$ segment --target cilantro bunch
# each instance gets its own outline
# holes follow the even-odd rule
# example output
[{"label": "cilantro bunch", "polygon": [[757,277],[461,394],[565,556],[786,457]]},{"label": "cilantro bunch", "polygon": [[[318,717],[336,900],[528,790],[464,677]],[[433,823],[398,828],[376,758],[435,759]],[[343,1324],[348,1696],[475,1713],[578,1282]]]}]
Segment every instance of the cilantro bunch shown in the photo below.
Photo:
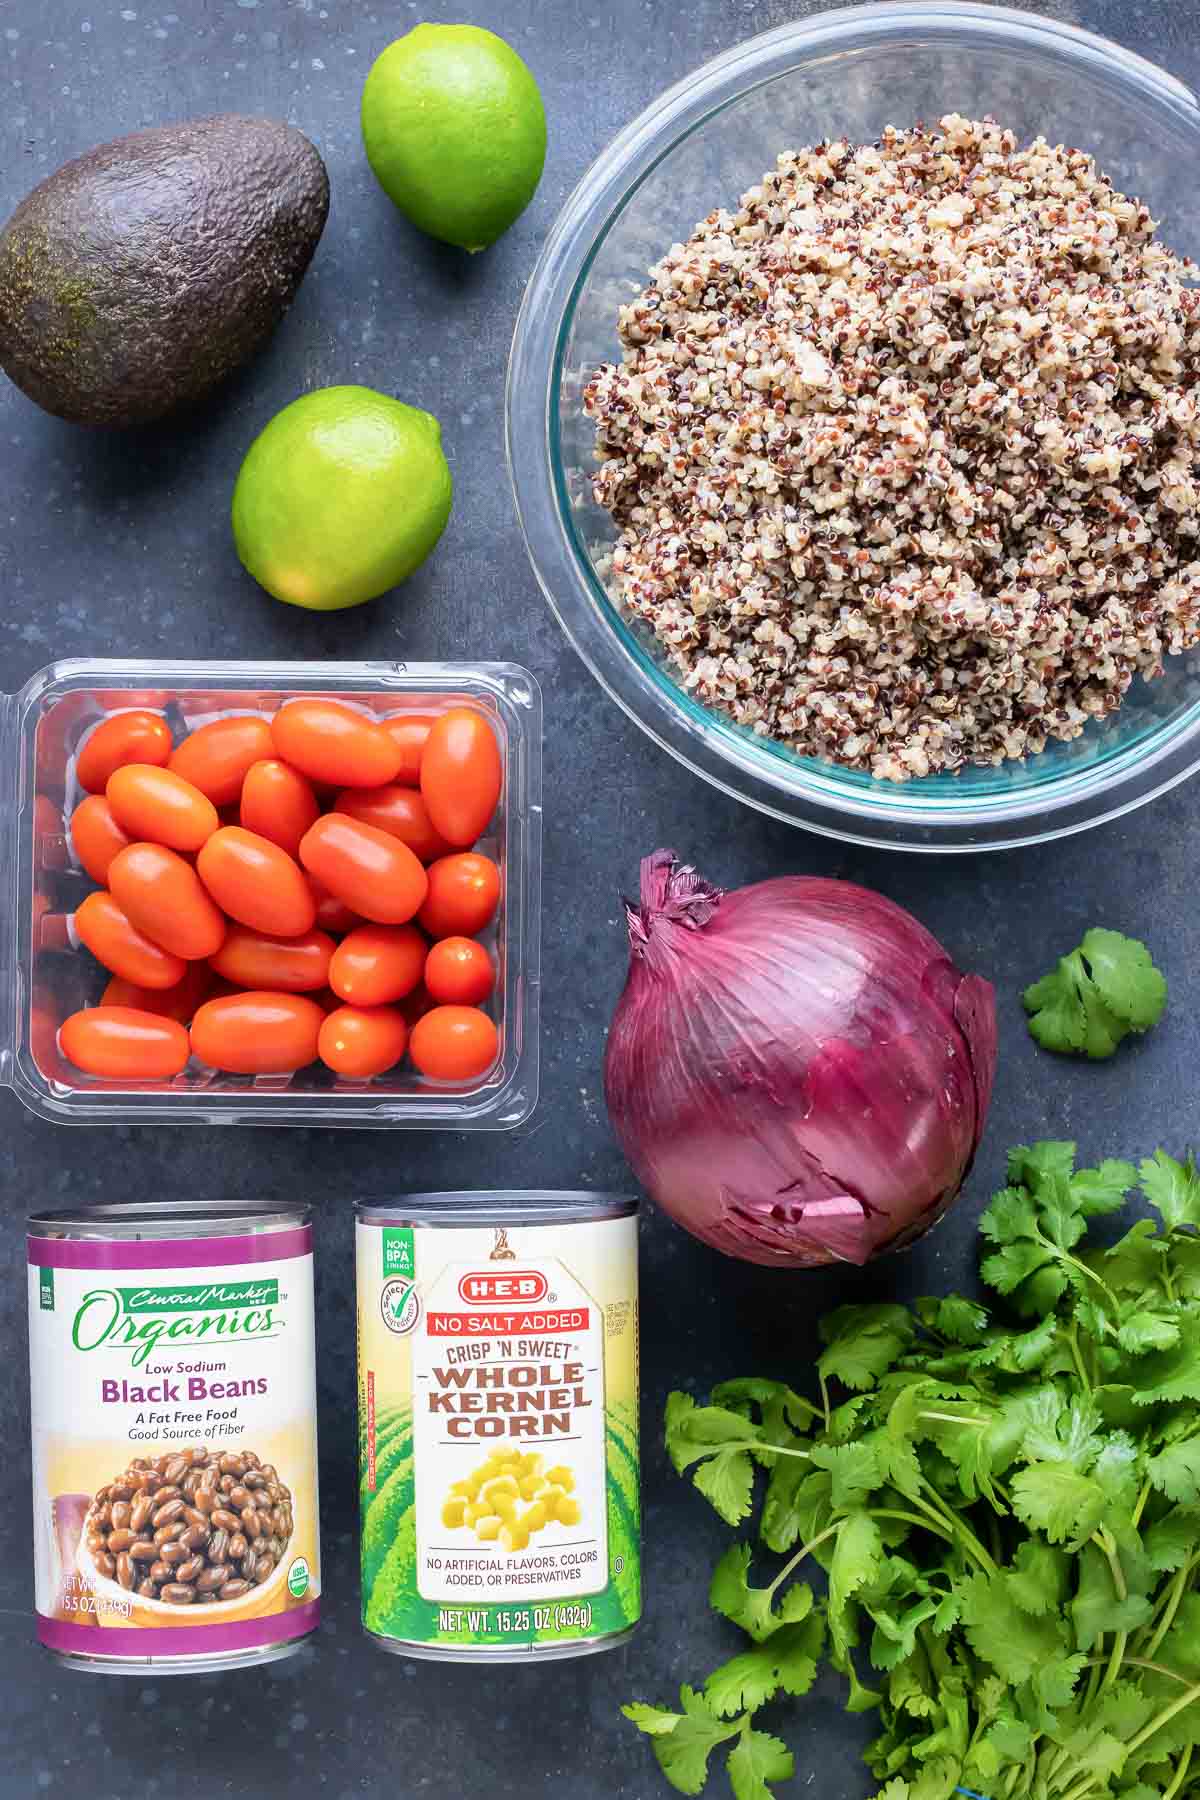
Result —
[{"label": "cilantro bunch", "polygon": [[[1160,1151],[1137,1169],[1118,1160],[1076,1171],[1072,1143],[1042,1143],[1010,1153],[1008,1182],[982,1218],[984,1280],[1006,1300],[1003,1318],[958,1295],[903,1305],[844,1305],[823,1320],[817,1395],[809,1400],[781,1382],[754,1378],[723,1383],[705,1406],[678,1392],[667,1403],[667,1450],[731,1527],[755,1519],[757,1542],[734,1542],[713,1573],[709,1603],[745,1633],[747,1644],[696,1689],[683,1687],[678,1711],[635,1702],[623,1710],[650,1739],[666,1778],[679,1793],[700,1794],[719,1750],[736,1800],[767,1800],[794,1771],[793,1753],[758,1718],[766,1703],[807,1693],[824,1661],[846,1677],[848,1711],[878,1709],[881,1729],[865,1756],[881,1800],[948,1800],[960,1792],[1011,1800],[1200,1800],[1200,1173]],[[1152,1211],[1108,1249],[1087,1242],[1090,1220],[1117,1211],[1137,1183]]]}]

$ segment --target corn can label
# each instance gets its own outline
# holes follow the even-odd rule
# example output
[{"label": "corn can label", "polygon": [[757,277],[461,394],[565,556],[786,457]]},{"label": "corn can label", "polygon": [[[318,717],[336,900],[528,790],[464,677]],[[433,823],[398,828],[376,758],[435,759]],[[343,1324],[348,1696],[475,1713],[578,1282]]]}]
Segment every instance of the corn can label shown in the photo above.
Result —
[{"label": "corn can label", "polygon": [[362,1618],[368,1632],[414,1645],[491,1649],[548,1647],[623,1632],[640,1618],[636,1217],[632,1215],[560,1224],[439,1228],[359,1220],[357,1227]]},{"label": "corn can label", "polygon": [[314,1630],[319,1619],[320,1571],[311,1226],[182,1240],[28,1237],[35,1602],[37,1635],[49,1648],[71,1655],[130,1658],[217,1657],[278,1645]]}]

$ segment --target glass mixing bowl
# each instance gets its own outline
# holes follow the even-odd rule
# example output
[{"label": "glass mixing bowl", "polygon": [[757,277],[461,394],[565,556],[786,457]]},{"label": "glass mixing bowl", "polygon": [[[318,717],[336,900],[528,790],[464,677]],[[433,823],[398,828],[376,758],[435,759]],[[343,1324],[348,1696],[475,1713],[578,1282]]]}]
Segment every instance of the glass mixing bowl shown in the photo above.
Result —
[{"label": "glass mixing bowl", "polygon": [[590,497],[595,431],[583,412],[582,389],[598,364],[618,357],[617,308],[645,284],[650,266],[715,206],[734,203],[786,149],[834,137],[873,142],[885,127],[952,112],[994,116],[1025,140],[1039,134],[1089,150],[1119,187],[1146,200],[1172,247],[1200,258],[1200,191],[1189,173],[1200,164],[1200,100],[1178,80],[1114,44],[1039,15],[980,4],[882,0],[783,26],[734,48],[667,92],[607,148],[564,207],[529,285],[514,334],[507,393],[508,454],[519,514],[538,579],[561,625],[602,686],[657,743],[716,786],[765,812],[835,837],[866,844],[935,851],[1016,845],[1068,834],[1131,810],[1184,779],[1200,764],[1200,652],[1169,659],[1165,677],[1135,684],[1118,714],[1023,762],[892,784],[789,752],[693,701],[674,680],[643,627],[631,627],[605,593],[597,565],[615,536],[611,519]]}]

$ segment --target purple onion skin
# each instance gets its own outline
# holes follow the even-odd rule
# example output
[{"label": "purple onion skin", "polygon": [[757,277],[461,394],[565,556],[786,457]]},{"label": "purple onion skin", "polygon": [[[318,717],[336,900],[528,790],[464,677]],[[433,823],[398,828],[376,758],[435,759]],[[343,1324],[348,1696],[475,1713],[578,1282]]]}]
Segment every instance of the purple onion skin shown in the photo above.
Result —
[{"label": "purple onion skin", "polygon": [[997,1053],[994,989],[982,977],[961,974],[936,939],[906,911],[874,892],[841,880],[787,876],[722,894],[664,850],[642,861],[640,906],[627,908],[632,962],[610,1031],[604,1073],[607,1107],[622,1148],[640,1182],[663,1209],[694,1235],[726,1254],[772,1267],[813,1267],[841,1261],[857,1264],[915,1240],[943,1216],[968,1174],[986,1119]]}]

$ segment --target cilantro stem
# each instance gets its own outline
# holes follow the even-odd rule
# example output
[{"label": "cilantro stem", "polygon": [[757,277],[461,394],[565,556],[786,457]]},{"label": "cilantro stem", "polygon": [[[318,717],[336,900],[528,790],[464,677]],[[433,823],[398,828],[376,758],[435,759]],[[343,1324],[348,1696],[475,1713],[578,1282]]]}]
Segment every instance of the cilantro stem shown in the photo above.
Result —
[{"label": "cilantro stem", "polygon": [[1102,1527],[1093,1536],[1092,1540],[1103,1553],[1109,1565],[1118,1600],[1124,1602],[1129,1595],[1124,1571],[1119,1558],[1116,1544],[1108,1531]]},{"label": "cilantro stem", "polygon": [[935,1506],[917,1496],[906,1496],[912,1505],[918,1507],[940,1526],[942,1535],[949,1535],[950,1541],[957,1541],[986,1574],[997,1578],[999,1573],[997,1566],[973,1532],[963,1524],[957,1515],[943,1508],[935,1490],[924,1479],[922,1483],[939,1503]]},{"label": "cilantro stem", "polygon": [[1039,1229],[1035,1227],[1036,1238],[1054,1257],[1071,1266],[1097,1284],[1117,1314],[1120,1310],[1119,1302],[1115,1294],[1098,1274],[1083,1262],[1058,1246]]},{"label": "cilantro stem", "polygon": [[906,1522],[931,1532],[952,1545],[954,1538],[950,1532],[923,1516],[897,1509],[871,1508],[868,1513],[875,1518],[888,1518]]},{"label": "cilantro stem", "polygon": [[1087,1373],[1082,1357],[1075,1328],[1073,1326],[1064,1334],[1078,1376],[1085,1393],[1090,1394],[1092,1390],[1092,1383]]},{"label": "cilantro stem", "polygon": [[[1117,1599],[1123,1603],[1128,1598],[1128,1589],[1116,1542],[1105,1528],[1101,1527],[1093,1536],[1092,1541],[1100,1548],[1108,1563]],[[1104,1677],[1100,1684],[1100,1691],[1107,1690],[1116,1680],[1123,1664],[1128,1644],[1128,1632],[1120,1629],[1114,1635],[1114,1640]]]},{"label": "cilantro stem", "polygon": [[1138,1749],[1188,1706],[1200,1699],[1200,1683],[1194,1683],[1179,1697],[1165,1708],[1137,1732],[1127,1745],[1127,1754]]},{"label": "cilantro stem", "polygon": [[1132,1523],[1135,1528],[1139,1526],[1144,1510],[1152,1491],[1152,1484],[1148,1479],[1143,1485],[1132,1514]]},{"label": "cilantro stem", "polygon": [[1145,1649],[1146,1657],[1153,1658],[1170,1628],[1186,1591],[1196,1564],[1195,1558],[1177,1572],[1169,1589],[1161,1617]]},{"label": "cilantro stem", "polygon": [[829,1431],[831,1427],[831,1412],[829,1392],[826,1380],[822,1372],[818,1372],[818,1378],[824,1416],[825,1432]]},{"label": "cilantro stem", "polygon": [[944,1412],[933,1410],[920,1411],[916,1416],[921,1420],[946,1422],[952,1424],[962,1424],[986,1429],[991,1422],[989,1419],[972,1416],[960,1415],[952,1415]]},{"label": "cilantro stem", "polygon": [[[1162,1676],[1184,1686],[1190,1686],[1189,1678],[1162,1664],[1142,1657],[1126,1657],[1126,1666],[1145,1670]],[[1106,1658],[1089,1660],[1086,1666],[1096,1673],[1106,1665]]]},{"label": "cilantro stem", "polygon": [[1113,1645],[1108,1664],[1101,1685],[1101,1692],[1113,1685],[1119,1675],[1125,1659],[1125,1655],[1128,1645],[1128,1633],[1122,1629],[1115,1634]]},{"label": "cilantro stem", "polygon": [[768,1596],[773,1596],[779,1587],[798,1566],[823,1543],[837,1534],[843,1521],[838,1520],[794,1553],[765,1591]]},{"label": "cilantro stem", "polygon": [[1162,1800],[1175,1800],[1175,1796],[1180,1792],[1187,1777],[1193,1755],[1193,1746],[1189,1745],[1184,1751],[1180,1758],[1175,1774],[1169,1786],[1164,1792]]}]

